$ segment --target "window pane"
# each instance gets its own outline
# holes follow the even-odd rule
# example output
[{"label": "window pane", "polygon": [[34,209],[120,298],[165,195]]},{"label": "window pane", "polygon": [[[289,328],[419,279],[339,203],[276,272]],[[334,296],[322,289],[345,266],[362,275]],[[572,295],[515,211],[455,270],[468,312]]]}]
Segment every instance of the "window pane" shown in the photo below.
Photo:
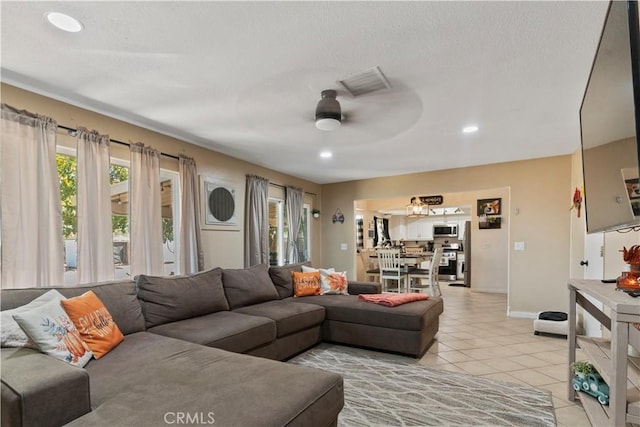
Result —
[{"label": "window pane", "polygon": [[301,223],[300,229],[298,235],[298,240],[297,242],[299,262],[305,262],[310,260],[310,254],[308,233],[309,215],[309,205],[304,205],[302,214]]},{"label": "window pane", "polygon": [[60,192],[62,211],[63,232],[65,259],[64,284],[68,285],[77,283],[77,205],[76,199],[77,193],[77,157],[58,153],[56,156],[57,167],[60,184]]},{"label": "window pane", "polygon": [[129,183],[128,179],[129,175],[129,168],[121,164],[110,164],[110,171],[111,196],[112,216],[113,244],[113,261],[115,265],[115,279],[121,279],[129,277],[130,270],[129,249]]},{"label": "window pane", "polygon": [[273,199],[269,199],[269,261],[270,265],[284,265],[285,263],[284,245],[283,241],[284,231],[283,204],[283,200]]},{"label": "window pane", "polygon": [[177,203],[178,175],[174,172],[161,170],[161,204],[162,226],[163,255],[164,265],[164,275],[171,275],[177,274],[176,252],[175,235],[176,211],[175,207]]}]

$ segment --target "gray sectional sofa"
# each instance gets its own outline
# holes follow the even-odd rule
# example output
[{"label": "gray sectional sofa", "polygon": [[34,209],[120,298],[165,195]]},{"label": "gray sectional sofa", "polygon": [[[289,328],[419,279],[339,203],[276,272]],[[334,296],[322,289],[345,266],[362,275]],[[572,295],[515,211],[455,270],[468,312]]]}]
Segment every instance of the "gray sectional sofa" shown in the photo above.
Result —
[{"label": "gray sectional sofa", "polygon": [[[360,301],[355,293],[380,293],[379,283],[348,282],[349,295],[330,295],[294,298],[291,271],[301,271],[301,265],[283,267],[255,266],[248,269],[216,269],[186,277],[161,277],[139,276],[136,281],[111,282],[79,287],[55,289],[67,297],[78,296],[90,289],[100,298],[125,336],[125,340],[99,360],[92,360],[82,370],[30,349],[2,348],[1,394],[2,426],[113,425],[160,425],[171,424],[262,425],[269,426],[298,425],[333,426],[343,405],[343,379],[336,374],[281,362],[325,340],[418,356],[426,350],[438,331],[438,319],[444,304],[439,297],[391,308]],[[5,290],[1,292],[1,309],[6,310],[26,304],[51,288]]]}]

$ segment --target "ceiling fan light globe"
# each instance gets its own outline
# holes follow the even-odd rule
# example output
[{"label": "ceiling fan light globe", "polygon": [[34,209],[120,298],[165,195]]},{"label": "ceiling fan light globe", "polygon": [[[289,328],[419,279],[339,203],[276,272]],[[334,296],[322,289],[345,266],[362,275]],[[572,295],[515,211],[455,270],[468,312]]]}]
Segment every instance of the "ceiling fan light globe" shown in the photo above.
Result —
[{"label": "ceiling fan light globe", "polygon": [[320,118],[316,120],[316,127],[320,130],[327,131],[331,131],[336,129],[340,127],[341,123],[339,120],[332,118]]}]

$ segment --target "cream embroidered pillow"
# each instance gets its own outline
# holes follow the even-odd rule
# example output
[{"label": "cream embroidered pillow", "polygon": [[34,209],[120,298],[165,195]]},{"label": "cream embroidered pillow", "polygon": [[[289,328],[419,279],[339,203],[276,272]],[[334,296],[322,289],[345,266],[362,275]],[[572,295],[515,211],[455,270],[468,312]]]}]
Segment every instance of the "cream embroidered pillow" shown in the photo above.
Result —
[{"label": "cream embroidered pillow", "polygon": [[77,367],[84,367],[89,361],[93,355],[81,337],[78,331],[62,307],[59,299],[55,299],[35,309],[19,313],[13,315],[15,320],[37,346],[40,351]]},{"label": "cream embroidered pillow", "polygon": [[31,310],[41,306],[54,299],[61,300],[65,297],[57,291],[52,289],[25,305],[13,309],[0,311],[0,323],[1,347],[23,347],[37,349],[35,344],[26,334],[14,319],[12,315]]}]

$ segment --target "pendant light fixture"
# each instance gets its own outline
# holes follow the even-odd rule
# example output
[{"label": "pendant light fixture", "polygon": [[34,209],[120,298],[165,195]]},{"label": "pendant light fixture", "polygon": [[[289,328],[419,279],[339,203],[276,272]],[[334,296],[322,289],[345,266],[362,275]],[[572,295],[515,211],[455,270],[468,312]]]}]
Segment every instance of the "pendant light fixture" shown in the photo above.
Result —
[{"label": "pendant light fixture", "polygon": [[336,98],[337,94],[336,90],[323,90],[321,93],[322,99],[318,102],[315,113],[316,125],[317,128],[324,131],[329,131],[334,130],[340,127],[342,118],[341,107]]},{"label": "pendant light fixture", "polygon": [[422,202],[421,197],[412,197],[409,204],[406,206],[406,210],[407,216],[412,218],[428,216],[429,214],[429,205]]}]

